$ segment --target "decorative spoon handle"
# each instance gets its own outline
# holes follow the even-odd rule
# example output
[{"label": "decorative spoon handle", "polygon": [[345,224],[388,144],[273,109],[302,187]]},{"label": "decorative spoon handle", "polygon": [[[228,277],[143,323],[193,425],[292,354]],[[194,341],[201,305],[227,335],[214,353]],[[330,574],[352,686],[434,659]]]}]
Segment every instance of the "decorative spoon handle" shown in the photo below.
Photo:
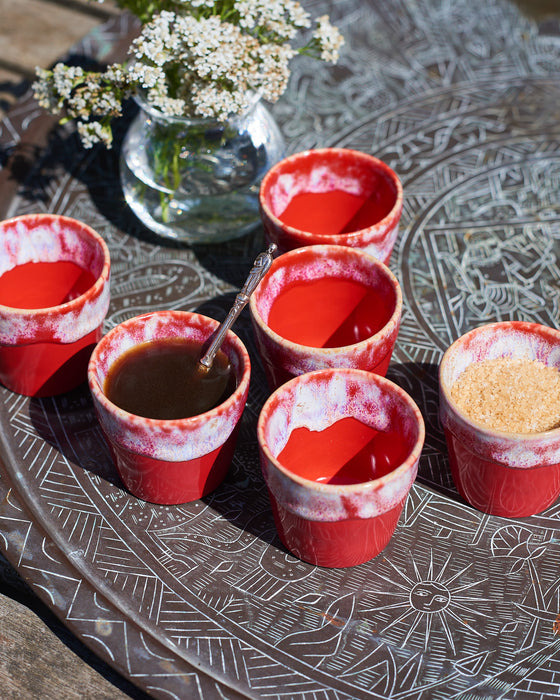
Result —
[{"label": "decorative spoon handle", "polygon": [[236,295],[235,301],[227,316],[217,330],[207,350],[200,359],[200,364],[209,370],[212,365],[215,356],[222,343],[227,332],[231,327],[249,300],[249,298],[269,269],[273,261],[273,255],[277,248],[276,244],[271,244],[266,252],[261,252],[254,261],[253,266],[243,287],[240,292]]}]

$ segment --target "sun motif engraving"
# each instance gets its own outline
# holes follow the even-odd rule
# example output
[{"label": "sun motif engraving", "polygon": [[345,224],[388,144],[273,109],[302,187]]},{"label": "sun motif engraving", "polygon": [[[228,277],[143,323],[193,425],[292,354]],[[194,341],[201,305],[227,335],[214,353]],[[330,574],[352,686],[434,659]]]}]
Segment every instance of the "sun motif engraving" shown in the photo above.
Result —
[{"label": "sun motif engraving", "polygon": [[375,596],[388,596],[394,603],[367,608],[368,613],[378,613],[387,620],[386,625],[380,626],[380,632],[384,634],[391,630],[400,637],[400,646],[420,644],[426,652],[433,634],[443,635],[454,655],[457,651],[456,644],[457,634],[471,634],[482,639],[486,637],[475,625],[475,618],[490,618],[488,614],[480,609],[481,603],[489,603],[489,599],[469,594],[473,589],[485,583],[486,579],[465,582],[465,575],[473,565],[469,564],[455,573],[446,574],[451,558],[451,554],[437,571],[431,553],[425,574],[420,571],[415,561],[411,563],[413,571],[410,575],[387,559],[383,561],[393,570],[386,575],[376,572],[377,576],[389,585],[387,590],[376,591]]},{"label": "sun motif engraving", "polygon": [[445,586],[437,581],[432,581],[428,580],[419,582],[411,589],[409,598],[411,607],[421,612],[433,614],[438,613],[447,608],[451,600],[451,593]]}]

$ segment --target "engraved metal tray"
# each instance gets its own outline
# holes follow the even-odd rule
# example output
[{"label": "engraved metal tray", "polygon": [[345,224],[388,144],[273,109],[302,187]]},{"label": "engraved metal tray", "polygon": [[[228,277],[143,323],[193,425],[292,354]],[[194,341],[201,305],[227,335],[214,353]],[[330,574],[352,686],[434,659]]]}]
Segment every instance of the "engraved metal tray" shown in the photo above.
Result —
[{"label": "engraved metal tray", "polygon": [[[335,0],[304,3],[315,16],[327,12],[347,37],[341,61],[335,68],[304,59],[295,62],[289,92],[272,108],[292,152],[315,146],[342,146],[370,152],[389,163],[403,180],[405,199],[400,235],[390,265],[402,284],[405,310],[389,376],[415,398],[426,420],[427,437],[419,474],[392,540],[384,552],[369,563],[345,570],[319,569],[286,554],[277,539],[258,462],[255,425],[267,391],[246,311],[235,326],[253,358],[251,389],[234,460],[225,483],[206,499],[181,506],[159,507],[135,499],[121,486],[96,422],[86,386],[56,399],[27,399],[0,388],[0,548],[25,580],[79,638],[137,685],[156,698],[296,698],[300,700],[348,700],[352,698],[556,698],[560,684],[560,502],[538,516],[512,521],[482,514],[461,502],[451,482],[442,432],[437,417],[437,366],[443,350],[467,329],[495,320],[522,319],[558,327],[560,299],[560,29],[556,17],[529,17],[518,4],[504,0]],[[58,129],[27,95],[1,124],[1,217],[45,210],[85,220],[106,238],[112,254],[112,303],[105,327],[154,308],[196,309],[222,319],[255,256],[263,247],[262,230],[227,245],[190,247],[160,240],[142,228],[123,204],[118,181],[118,149],[82,151],[71,128]],[[75,50],[105,61],[133,28],[125,15],[88,36]]]}]

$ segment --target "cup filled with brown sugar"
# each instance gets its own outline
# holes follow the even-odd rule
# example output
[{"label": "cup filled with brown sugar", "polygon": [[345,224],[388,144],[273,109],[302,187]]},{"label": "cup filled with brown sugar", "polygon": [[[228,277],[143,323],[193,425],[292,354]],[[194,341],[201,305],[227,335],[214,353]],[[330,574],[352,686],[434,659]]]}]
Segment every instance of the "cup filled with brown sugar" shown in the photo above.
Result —
[{"label": "cup filled with brown sugar", "polygon": [[516,321],[488,324],[470,331],[454,342],[443,355],[439,370],[440,416],[446,438],[452,477],[461,496],[477,509],[487,513],[504,517],[523,517],[542,512],[560,497],[560,331],[540,324]]}]

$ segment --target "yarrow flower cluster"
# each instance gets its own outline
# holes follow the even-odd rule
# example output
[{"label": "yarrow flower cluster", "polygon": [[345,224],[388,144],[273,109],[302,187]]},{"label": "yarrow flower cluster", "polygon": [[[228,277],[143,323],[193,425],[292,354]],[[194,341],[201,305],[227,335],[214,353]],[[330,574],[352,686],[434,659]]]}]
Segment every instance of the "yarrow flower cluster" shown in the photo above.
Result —
[{"label": "yarrow flower cluster", "polygon": [[[63,121],[76,119],[79,136],[86,148],[100,141],[110,148],[112,141],[111,119],[121,115],[123,101],[130,96],[141,94],[144,100],[167,116],[209,117],[221,120],[243,113],[256,94],[273,103],[286,91],[290,73],[289,63],[298,54],[306,54],[336,64],[344,40],[327,15],[317,18],[315,30],[310,16],[296,0],[119,0],[116,4],[136,14],[142,23],[141,33],[130,45],[126,63],[109,65],[103,72],[90,72],[60,63],[51,70],[38,69],[33,93],[41,106],[53,113],[64,113]],[[310,39],[305,45],[297,48],[291,44],[301,31],[309,31]]]}]

